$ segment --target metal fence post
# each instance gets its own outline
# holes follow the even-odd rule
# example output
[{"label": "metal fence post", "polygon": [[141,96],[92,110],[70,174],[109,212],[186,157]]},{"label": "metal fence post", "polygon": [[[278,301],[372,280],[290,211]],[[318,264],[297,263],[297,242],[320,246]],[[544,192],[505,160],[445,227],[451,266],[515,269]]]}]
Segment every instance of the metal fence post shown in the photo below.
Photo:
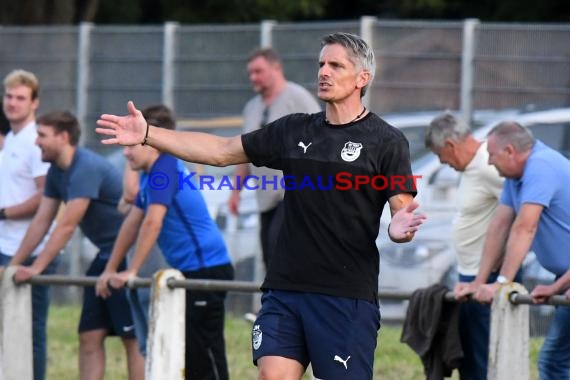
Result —
[{"label": "metal fence post", "polygon": [[463,119],[468,123],[472,122],[473,104],[474,68],[474,62],[476,42],[475,30],[480,23],[478,19],[465,19],[463,26],[462,53],[461,62],[460,102],[461,111]]},{"label": "metal fence post", "polygon": [[151,380],[174,379],[185,379],[185,318],[186,290],[182,288],[168,288],[168,279],[185,280],[181,272],[173,269],[165,269],[154,274],[151,295],[151,307],[149,319],[149,334],[147,343],[148,349],[145,371],[145,378]]},{"label": "metal fence post", "polygon": [[273,29],[277,23],[275,20],[263,20],[261,23],[261,28],[260,42],[260,46],[263,48],[267,48],[272,47],[273,44],[272,39]]},{"label": "metal fence post", "polygon": [[[373,38],[374,34],[374,26],[377,21],[377,18],[372,16],[362,16],[360,19],[360,34],[363,40],[367,42],[372,49],[374,50]],[[371,100],[370,96],[371,92],[371,84],[368,88],[367,92],[364,96],[362,100],[364,106],[370,109]],[[374,75],[377,73],[373,73]]]},{"label": "metal fence post", "polygon": [[164,25],[163,40],[163,51],[162,74],[162,102],[173,110],[175,109],[174,86],[176,75],[175,67],[176,49],[176,41],[177,31],[179,27],[179,24],[175,22],[166,22]]},{"label": "metal fence post", "polygon": [[530,376],[529,343],[529,305],[515,305],[510,302],[509,297],[510,293],[515,292],[519,294],[528,294],[526,287],[516,283],[501,286],[494,298],[491,309],[491,329],[489,345],[488,380],[502,380],[507,379],[528,380]]},{"label": "metal fence post", "polygon": [[12,279],[17,267],[6,267],[1,277],[0,284],[0,380],[33,380],[32,321],[31,285],[27,284],[19,285],[15,285]]},{"label": "metal fence post", "polygon": [[[91,35],[94,25],[93,23],[84,22],[79,25],[79,32],[77,56],[77,76],[76,99],[76,115],[81,127],[86,128],[88,103],[90,71],[90,64],[91,62],[90,55]],[[81,137],[81,143],[83,144],[88,134],[83,133]]]}]

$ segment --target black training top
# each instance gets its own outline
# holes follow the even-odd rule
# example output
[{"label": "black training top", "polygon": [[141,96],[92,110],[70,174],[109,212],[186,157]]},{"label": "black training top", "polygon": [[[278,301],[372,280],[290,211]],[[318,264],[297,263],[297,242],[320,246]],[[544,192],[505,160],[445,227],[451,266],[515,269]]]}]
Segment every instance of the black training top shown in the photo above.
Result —
[{"label": "black training top", "polygon": [[[413,185],[408,142],[402,133],[371,112],[359,121],[343,125],[328,125],[322,112],[315,114],[295,114],[283,117],[261,129],[242,136],[242,145],[252,164],[283,170],[284,174],[285,202],[285,220],[279,235],[276,251],[272,257],[262,289],[275,289],[319,293],[336,296],[363,299],[375,302],[378,290],[379,256],[375,241],[378,234],[381,212],[389,197],[402,193],[416,193]],[[265,185],[274,186],[266,181]]]}]

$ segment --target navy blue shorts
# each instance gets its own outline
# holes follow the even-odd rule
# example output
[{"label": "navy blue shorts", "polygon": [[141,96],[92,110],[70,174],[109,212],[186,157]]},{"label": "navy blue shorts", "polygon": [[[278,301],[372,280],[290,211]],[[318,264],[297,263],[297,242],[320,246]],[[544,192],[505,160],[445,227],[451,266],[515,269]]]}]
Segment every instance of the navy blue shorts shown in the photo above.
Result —
[{"label": "navy blue shorts", "polygon": [[374,358],[380,324],[380,312],[377,304],[364,300],[336,297],[319,294],[269,290],[262,295],[262,306],[252,331],[253,362],[257,365],[257,360],[264,356],[279,356],[293,359],[301,363],[306,368],[310,362],[314,376],[321,379],[372,379]]},{"label": "navy blue shorts", "polygon": [[[100,329],[104,329],[108,331],[110,335],[115,335],[124,338],[135,338],[135,329],[129,304],[127,298],[125,289],[113,289],[111,297],[104,299],[95,295],[95,287],[84,287],[83,305],[78,329],[79,333],[89,331]],[[107,263],[108,259],[103,259],[98,256],[95,257],[86,273],[87,276],[99,276],[104,270]],[[124,260],[119,266],[118,271],[125,270],[126,266]]]}]

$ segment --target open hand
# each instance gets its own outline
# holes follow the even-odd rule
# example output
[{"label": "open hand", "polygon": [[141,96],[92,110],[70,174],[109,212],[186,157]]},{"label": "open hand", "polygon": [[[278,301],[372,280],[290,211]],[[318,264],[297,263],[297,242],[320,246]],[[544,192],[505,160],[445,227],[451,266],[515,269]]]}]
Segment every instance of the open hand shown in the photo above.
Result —
[{"label": "open hand", "polygon": [[426,218],[425,214],[420,214],[413,212],[419,207],[419,203],[414,201],[397,211],[392,217],[388,230],[388,234],[391,240],[396,241],[410,241],[414,235]]},{"label": "open hand", "polygon": [[101,135],[110,136],[110,138],[102,140],[102,143],[108,145],[112,144],[129,145],[134,145],[141,144],[145,138],[147,127],[147,123],[143,116],[141,111],[137,109],[132,101],[129,101],[127,106],[129,114],[124,116],[119,116],[107,114],[103,114],[97,122],[98,127],[94,130]]}]

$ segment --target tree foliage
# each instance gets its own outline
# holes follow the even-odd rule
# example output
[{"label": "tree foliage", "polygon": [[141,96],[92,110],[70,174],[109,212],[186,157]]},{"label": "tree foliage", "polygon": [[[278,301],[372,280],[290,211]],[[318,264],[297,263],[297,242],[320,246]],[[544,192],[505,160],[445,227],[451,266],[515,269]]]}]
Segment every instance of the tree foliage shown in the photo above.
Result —
[{"label": "tree foliage", "polygon": [[478,18],[483,21],[558,22],[570,22],[570,0],[552,0],[539,2],[528,0],[481,0],[477,1],[451,0],[355,0],[349,1],[325,0],[128,0],[0,0],[0,24],[72,24],[84,21],[99,23],[126,24],[157,24],[166,21],[177,21],[181,23],[244,23],[270,19],[278,21],[293,21],[357,19],[363,15],[369,15],[384,19],[453,19]]}]

